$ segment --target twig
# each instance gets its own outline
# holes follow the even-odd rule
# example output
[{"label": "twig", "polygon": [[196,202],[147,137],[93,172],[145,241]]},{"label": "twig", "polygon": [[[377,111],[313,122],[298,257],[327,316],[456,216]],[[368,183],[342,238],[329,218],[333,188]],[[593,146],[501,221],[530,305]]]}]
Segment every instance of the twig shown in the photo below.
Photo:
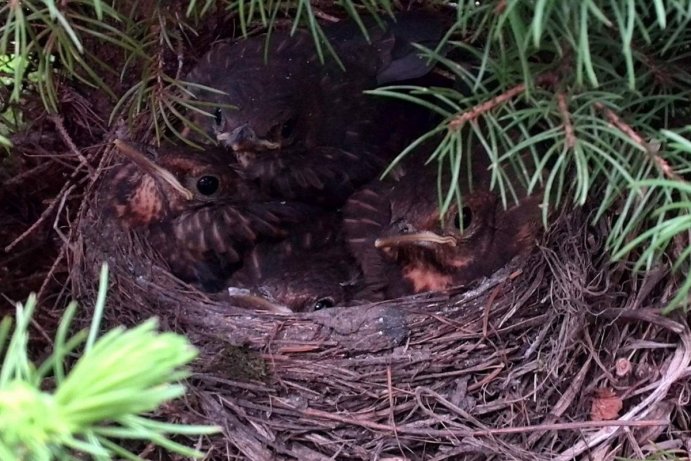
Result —
[{"label": "twig", "polygon": [[[433,436],[445,437],[452,435],[463,437],[491,436],[502,434],[511,434],[537,431],[560,430],[575,430],[605,428],[665,426],[669,424],[666,420],[639,420],[635,421],[619,420],[613,421],[590,421],[563,423],[558,423],[539,425],[477,430],[473,431],[464,429],[453,429],[437,430],[429,428],[422,428],[403,426],[398,426],[397,430],[401,433],[412,435]],[[316,417],[367,428],[392,433],[394,428],[389,425],[315,409],[307,409],[302,411],[302,416]]]},{"label": "twig", "polygon": [[82,164],[86,166],[89,171],[89,175],[92,176],[95,172],[93,168],[77,147],[70,136],[65,129],[63,121],[61,116],[57,114],[54,114],[49,116],[50,119],[53,123],[61,138],[70,151],[77,157]]},{"label": "twig", "polygon": [[48,216],[55,208],[58,204],[62,203],[61,197],[65,194],[68,194],[75,186],[68,182],[63,187],[54,200],[50,204],[41,214],[37,220],[25,231],[8,245],[4,248],[5,252],[9,252],[19,243],[32,233],[46,220]]},{"label": "twig", "polygon": [[[453,118],[448,125],[449,129],[457,130],[464,126],[466,122],[472,121],[478,118],[485,113],[525,92],[528,87],[524,82],[509,89],[488,101],[479,104]],[[555,74],[546,74],[536,77],[537,85],[544,84],[553,84],[556,79]]]},{"label": "twig", "polygon": [[493,371],[480,381],[468,386],[468,391],[474,391],[479,389],[485,385],[491,382],[506,368],[504,364],[500,364],[495,366]]},{"label": "twig", "polygon": [[[585,380],[587,373],[590,369],[591,358],[589,357],[573,379],[572,378],[571,383],[550,411],[546,418],[548,420],[552,423],[563,415],[572,403],[579,393]],[[533,446],[544,433],[536,432],[531,435],[528,439],[528,445]]]},{"label": "twig", "polygon": [[568,105],[565,94],[560,91],[556,94],[558,105],[559,111],[563,121],[564,130],[565,132],[566,146],[569,150],[573,149],[576,143],[576,139],[569,111],[568,110]]},{"label": "twig", "polygon": [[464,126],[468,122],[477,119],[483,114],[504,103],[512,99],[526,90],[526,85],[522,83],[489,100],[477,105],[455,117],[449,123],[449,129],[457,130]]},{"label": "twig", "polygon": [[677,334],[682,333],[685,328],[683,324],[660,314],[659,308],[642,308],[638,309],[616,308],[606,308],[596,316],[608,319],[650,323],[669,330]]},{"label": "twig", "polygon": [[489,320],[491,308],[500,292],[502,291],[502,286],[498,285],[490,294],[485,304],[483,313],[482,326],[482,337],[487,340],[488,334],[489,324]]},{"label": "twig", "polygon": [[40,288],[37,297],[40,301],[51,279],[57,268],[62,261],[65,257],[66,253],[65,251],[68,245],[64,241],[58,254],[45,277]]},{"label": "twig", "polygon": [[665,420],[639,420],[635,421],[617,420],[611,421],[589,421],[562,423],[545,424],[530,426],[521,426],[473,431],[470,435],[477,436],[522,433],[527,432],[551,430],[574,430],[591,429],[605,427],[613,427],[617,428],[622,427],[645,427],[666,426],[670,423]]},{"label": "twig", "polygon": [[393,392],[392,377],[391,366],[387,366],[387,389],[390,412],[389,417],[391,426],[392,425],[395,438],[402,455],[404,452],[404,450],[400,440],[396,429],[395,408],[393,397]]},{"label": "twig", "polygon": [[664,174],[668,178],[677,180],[686,183],[684,179],[674,171],[667,161],[658,155],[658,150],[645,141],[641,135],[632,127],[623,121],[617,114],[600,102],[596,102],[594,105],[598,110],[602,111],[609,121],[617,128],[634,142],[643,148]]},{"label": "twig", "polygon": [[29,169],[6,180],[3,184],[5,186],[9,186],[15,184],[21,184],[25,179],[42,172],[52,166],[50,162],[43,162],[38,165]]},{"label": "twig", "polygon": [[70,194],[76,187],[73,183],[66,191],[58,196],[60,199],[60,204],[56,211],[55,218],[53,224],[53,229],[63,242],[65,244],[69,245],[69,241],[67,237],[62,232],[58,227],[58,223],[60,215]]},{"label": "twig", "polygon": [[[178,39],[176,42],[177,48],[176,50],[177,66],[175,77],[175,80],[180,80],[183,71],[184,65],[184,48],[182,39]],[[175,11],[175,16],[178,22],[178,24],[182,24],[183,22],[180,17],[179,11]],[[185,38],[184,37],[179,38]]]},{"label": "twig", "polygon": [[340,22],[340,19],[321,10],[313,6],[311,8],[315,16],[319,18],[333,23]]},{"label": "twig", "polygon": [[596,350],[589,333],[587,329],[584,329],[583,334],[584,339],[585,343],[585,349],[590,357],[598,366],[609,382],[616,382],[616,380],[610,371],[602,362],[599,355]]}]

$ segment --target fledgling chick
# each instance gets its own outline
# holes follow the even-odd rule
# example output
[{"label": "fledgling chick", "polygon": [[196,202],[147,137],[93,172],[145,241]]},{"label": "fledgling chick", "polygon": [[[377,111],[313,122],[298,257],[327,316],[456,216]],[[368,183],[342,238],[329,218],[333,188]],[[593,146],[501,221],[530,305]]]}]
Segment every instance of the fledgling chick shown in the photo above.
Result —
[{"label": "fledgling chick", "polygon": [[499,269],[515,256],[532,248],[541,225],[541,194],[529,195],[517,184],[513,184],[519,201],[504,209],[498,193],[490,191],[490,176],[487,162],[475,156],[472,177],[473,181],[472,190],[467,183],[468,176],[461,176],[463,204],[452,203],[442,221],[440,216],[436,169],[418,166],[407,170],[397,178],[374,182],[363,188],[350,198],[344,210],[344,225],[349,247],[361,266],[369,295],[372,299],[391,298],[420,292],[437,291],[468,284]]},{"label": "fledgling chick", "polygon": [[369,41],[354,21],[345,21],[324,26],[323,30],[340,61],[325,51],[325,63],[320,61],[311,33],[302,29],[291,35],[288,31],[273,31],[270,36],[257,36],[234,42],[219,42],[201,59],[189,74],[190,90],[199,100],[211,105],[208,116],[193,113],[193,120],[209,135],[236,155],[248,177],[257,180],[263,188],[281,198],[338,207],[360,186],[377,176],[391,159],[416,137],[425,132],[429,114],[415,105],[365,94],[364,91],[383,85],[419,78],[429,73],[431,65],[411,43],[435,47],[445,32],[440,16],[418,11],[386,19],[380,24],[372,18],[363,18]]},{"label": "fledgling chick", "polygon": [[124,227],[145,232],[147,240],[169,265],[172,272],[184,281],[198,283],[207,291],[220,290],[228,276],[241,265],[243,255],[257,243],[266,240],[279,240],[285,237],[289,227],[303,220],[313,212],[312,208],[299,203],[273,200],[263,195],[252,181],[246,180],[237,167],[237,163],[219,148],[198,152],[179,146],[158,148],[115,141],[119,150],[129,161],[114,168],[109,178],[109,188],[105,206]]},{"label": "fledgling chick", "polygon": [[260,308],[266,302],[280,306],[284,306],[292,312],[309,312],[336,306],[348,305],[360,288],[361,274],[355,261],[347,249],[343,238],[341,216],[332,211],[294,228],[289,237],[278,243],[263,243],[258,245],[247,255],[243,267],[229,280],[232,287],[231,293],[237,293],[236,287],[246,289],[249,294],[262,298],[256,302]]}]

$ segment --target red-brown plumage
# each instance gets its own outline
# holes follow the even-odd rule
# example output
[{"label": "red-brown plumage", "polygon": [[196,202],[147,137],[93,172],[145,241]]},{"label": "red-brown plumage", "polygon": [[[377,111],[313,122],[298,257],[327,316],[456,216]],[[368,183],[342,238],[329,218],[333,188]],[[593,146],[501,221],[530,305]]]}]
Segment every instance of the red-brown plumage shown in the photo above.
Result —
[{"label": "red-brown plumage", "polygon": [[260,241],[280,240],[286,236],[289,228],[312,214],[314,209],[299,203],[274,200],[262,193],[254,182],[245,178],[234,160],[218,149],[197,152],[181,147],[165,147],[157,150],[149,146],[136,146],[118,141],[118,147],[129,160],[116,167],[111,175],[107,208],[125,227],[145,234],[148,241],[165,259],[174,274],[187,281],[200,283],[206,289],[217,290],[222,288],[227,277],[242,264],[243,255]]},{"label": "red-brown plumage", "polygon": [[397,177],[373,182],[352,196],[344,208],[344,225],[349,247],[361,265],[365,280],[367,296],[373,299],[389,298],[414,293],[441,290],[470,283],[497,270],[515,256],[531,248],[540,228],[541,194],[527,196],[515,177],[512,184],[518,193],[518,203],[509,203],[508,209],[504,209],[498,193],[490,191],[490,178],[487,161],[475,155],[472,173],[473,188],[469,188],[467,171],[460,177],[463,200],[460,208],[454,201],[442,221],[439,211],[436,169],[418,165],[400,170]]}]

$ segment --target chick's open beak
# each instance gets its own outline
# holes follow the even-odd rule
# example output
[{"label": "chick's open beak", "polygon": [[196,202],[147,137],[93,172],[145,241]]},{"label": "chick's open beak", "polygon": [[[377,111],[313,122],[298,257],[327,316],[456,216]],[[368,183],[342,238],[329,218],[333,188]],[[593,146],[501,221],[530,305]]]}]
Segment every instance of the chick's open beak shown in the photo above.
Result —
[{"label": "chick's open beak", "polygon": [[195,196],[189,189],[185,188],[171,172],[161,167],[155,163],[133,145],[127,142],[118,139],[113,142],[122,155],[126,157],[134,163],[146,173],[167,183],[177,192],[181,194],[185,199],[190,200]]},{"label": "chick's open beak", "polygon": [[410,245],[414,245],[428,248],[432,248],[438,245],[443,245],[456,246],[456,240],[450,236],[442,236],[436,233],[429,231],[421,231],[423,232],[411,233],[378,238],[374,244],[377,249],[395,246]]}]

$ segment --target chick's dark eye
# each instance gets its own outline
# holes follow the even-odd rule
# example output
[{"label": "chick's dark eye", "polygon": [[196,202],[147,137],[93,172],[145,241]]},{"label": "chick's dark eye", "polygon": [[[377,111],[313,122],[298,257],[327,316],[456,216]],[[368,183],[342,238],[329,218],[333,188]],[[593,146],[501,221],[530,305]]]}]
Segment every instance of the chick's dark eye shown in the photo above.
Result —
[{"label": "chick's dark eye", "polygon": [[208,196],[212,195],[218,191],[220,184],[219,180],[216,176],[206,175],[198,179],[196,186],[199,193],[203,195]]},{"label": "chick's dark eye", "polygon": [[457,229],[462,230],[467,229],[471,225],[472,221],[472,213],[470,208],[466,206],[462,208],[461,212],[457,214],[454,219],[454,224]]},{"label": "chick's dark eye", "polygon": [[221,108],[216,108],[214,112],[214,120],[216,125],[219,126],[222,124],[223,120],[223,114]]},{"label": "chick's dark eye", "polygon": [[314,310],[319,310],[332,307],[335,305],[335,301],[331,298],[327,297],[328,298],[322,298],[317,301],[314,305]]},{"label": "chick's dark eye", "polygon": [[285,139],[289,138],[293,135],[296,125],[296,119],[292,118],[282,124],[280,134],[283,139]]}]

